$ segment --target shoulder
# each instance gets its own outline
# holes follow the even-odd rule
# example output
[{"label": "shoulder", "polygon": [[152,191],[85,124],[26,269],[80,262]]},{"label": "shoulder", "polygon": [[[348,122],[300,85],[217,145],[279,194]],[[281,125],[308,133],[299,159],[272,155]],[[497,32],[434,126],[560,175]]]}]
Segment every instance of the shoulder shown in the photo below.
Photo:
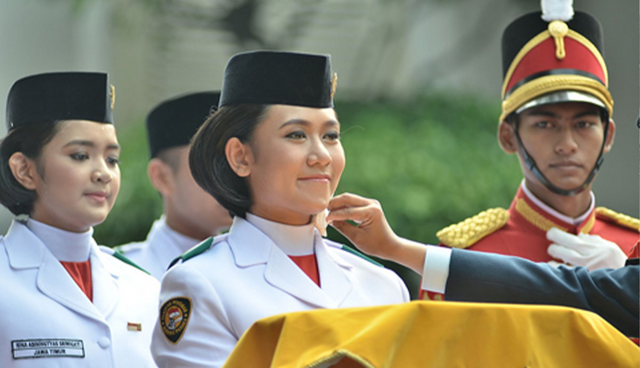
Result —
[{"label": "shoulder", "polygon": [[628,229],[638,231],[640,228],[640,220],[636,218],[620,213],[604,207],[596,207],[596,218],[599,220],[605,221]]},{"label": "shoulder", "polygon": [[509,213],[506,209],[500,208],[494,208],[483,211],[474,216],[468,218],[460,222],[446,227],[437,232],[436,235],[441,243],[446,246],[454,248],[467,248],[473,245],[480,240],[500,229],[507,224],[509,217]]},{"label": "shoulder", "polygon": [[146,248],[148,247],[148,242],[144,241],[140,241],[142,242],[134,242],[117,246],[113,248],[113,249],[121,254],[126,255],[132,254],[140,252]]},{"label": "shoulder", "polygon": [[111,264],[126,272],[132,272],[135,274],[143,274],[152,278],[148,272],[125,256],[116,249],[103,246],[98,246],[102,254],[106,256],[101,259],[103,259]]},{"label": "shoulder", "polygon": [[173,267],[176,263],[182,263],[195,258],[204,254],[216,245],[226,240],[228,234],[224,234],[215,237],[211,237],[206,239],[200,243],[196,245],[172,261],[169,267]]},{"label": "shoulder", "polygon": [[369,264],[380,267],[384,267],[381,263],[377,262],[368,256],[354,248],[324,238],[324,242],[327,247],[344,258],[352,260],[363,261]]}]

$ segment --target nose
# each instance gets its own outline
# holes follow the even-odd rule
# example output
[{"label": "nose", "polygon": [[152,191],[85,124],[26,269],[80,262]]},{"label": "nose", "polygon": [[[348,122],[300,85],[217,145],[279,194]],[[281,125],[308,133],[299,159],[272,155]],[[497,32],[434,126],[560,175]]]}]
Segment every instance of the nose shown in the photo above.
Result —
[{"label": "nose", "polygon": [[325,166],[329,165],[332,161],[332,157],[329,151],[322,140],[318,139],[313,141],[311,145],[311,149],[307,159],[308,166],[320,165],[321,166]]},{"label": "nose", "polygon": [[560,129],[558,133],[557,144],[556,142],[555,149],[556,153],[563,155],[571,154],[576,152],[578,148],[578,143],[575,138],[572,129],[566,127]]},{"label": "nose", "polygon": [[110,170],[109,170],[103,165],[100,167],[96,167],[98,168],[94,169],[91,175],[91,180],[96,183],[106,183],[104,184],[111,182],[113,176]]}]

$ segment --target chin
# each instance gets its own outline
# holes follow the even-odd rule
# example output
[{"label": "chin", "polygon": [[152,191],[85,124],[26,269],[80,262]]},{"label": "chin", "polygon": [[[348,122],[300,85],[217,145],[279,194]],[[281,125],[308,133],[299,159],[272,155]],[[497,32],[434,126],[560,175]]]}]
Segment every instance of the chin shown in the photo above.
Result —
[{"label": "chin", "polygon": [[566,190],[572,190],[580,186],[584,183],[584,180],[580,181],[576,181],[570,180],[572,181],[557,182],[551,181],[554,185],[561,189]]},{"label": "chin", "polygon": [[87,215],[86,218],[87,226],[91,227],[96,226],[104,222],[107,218],[107,214],[93,214],[91,215]]}]

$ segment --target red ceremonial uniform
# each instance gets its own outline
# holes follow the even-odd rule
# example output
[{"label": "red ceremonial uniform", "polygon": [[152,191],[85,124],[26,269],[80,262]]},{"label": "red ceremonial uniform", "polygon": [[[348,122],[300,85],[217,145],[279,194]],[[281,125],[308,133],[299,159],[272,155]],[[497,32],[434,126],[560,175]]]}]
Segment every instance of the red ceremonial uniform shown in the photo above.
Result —
[{"label": "red ceremonial uniform", "polygon": [[[629,254],[638,241],[638,220],[601,207],[592,209],[583,221],[576,225],[563,221],[549,213],[532,201],[520,187],[509,209],[505,210],[508,214],[508,219],[504,225],[494,230],[475,242],[471,241],[467,244],[447,244],[446,237],[442,232],[438,233],[443,245],[452,246],[474,250],[522,257],[537,262],[546,262],[554,259],[547,254],[547,249],[551,243],[546,237],[547,231],[552,227],[556,227],[571,234],[586,233],[600,236],[619,245],[625,254]],[[452,227],[461,226],[457,224]]]},{"label": "red ceremonial uniform", "polygon": [[[552,226],[575,235],[581,232],[599,236],[615,243],[631,258],[638,255],[639,230],[640,220],[601,207],[592,209],[586,217],[577,225],[561,220],[536,204],[520,187],[508,211],[501,208],[489,210],[439,231],[437,235],[442,246],[446,246],[521,257],[537,262],[546,262],[554,259],[546,252],[551,243],[546,237],[546,233]],[[419,299],[430,300],[444,300],[443,294],[421,290]]]}]

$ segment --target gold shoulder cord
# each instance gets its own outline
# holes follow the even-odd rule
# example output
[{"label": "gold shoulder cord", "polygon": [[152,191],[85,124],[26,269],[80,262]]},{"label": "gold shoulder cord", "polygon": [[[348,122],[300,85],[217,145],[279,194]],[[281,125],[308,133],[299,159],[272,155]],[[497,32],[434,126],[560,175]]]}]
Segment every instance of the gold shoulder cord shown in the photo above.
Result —
[{"label": "gold shoulder cord", "polygon": [[596,207],[596,214],[598,218],[602,218],[607,219],[619,225],[636,231],[640,230],[640,220],[624,214],[616,212],[607,208],[603,207]]},{"label": "gold shoulder cord", "polygon": [[474,244],[486,236],[503,227],[509,221],[509,215],[508,211],[502,208],[494,208],[482,212],[459,223],[451,225],[437,232],[436,236],[446,246],[458,248],[467,248]]}]

